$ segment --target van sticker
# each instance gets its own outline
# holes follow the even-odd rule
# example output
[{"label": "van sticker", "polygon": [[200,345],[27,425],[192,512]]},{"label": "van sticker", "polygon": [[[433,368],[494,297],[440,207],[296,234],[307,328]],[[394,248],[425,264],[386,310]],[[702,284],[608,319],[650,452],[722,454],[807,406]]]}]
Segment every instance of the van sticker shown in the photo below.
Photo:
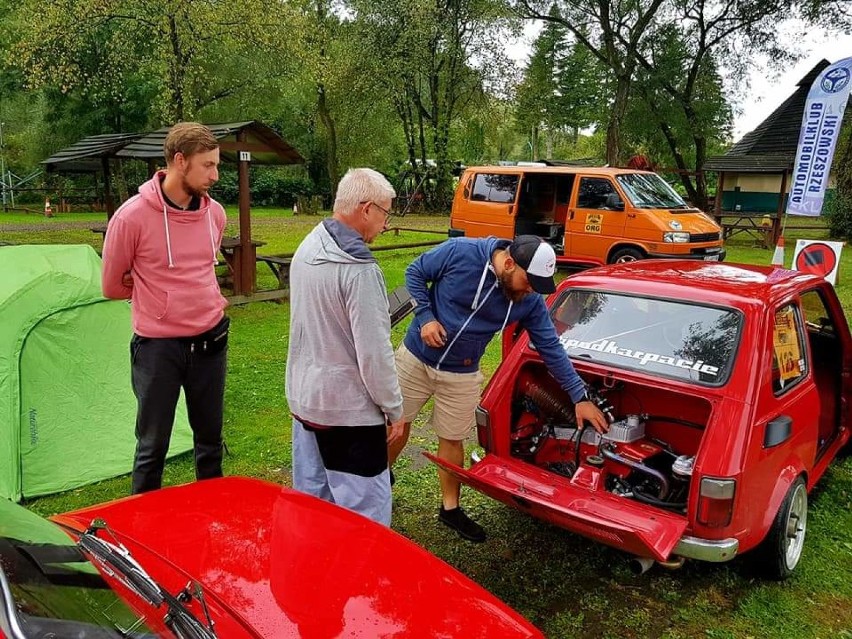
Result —
[{"label": "van sticker", "polygon": [[565,350],[573,348],[614,355],[621,357],[637,360],[642,367],[650,363],[661,364],[676,368],[693,370],[701,373],[718,377],[720,373],[719,367],[707,364],[704,360],[697,360],[674,357],[648,352],[620,347],[616,341],[607,339],[601,339],[593,341],[585,341],[569,338],[563,335],[559,340]]},{"label": "van sticker", "polygon": [[773,335],[773,343],[781,379],[785,381],[801,376],[803,364],[799,349],[799,345],[795,327],[795,319],[793,307],[786,307],[776,313]]},{"label": "van sticker", "polygon": [[590,213],[586,215],[586,223],[585,221],[584,232],[589,233],[600,234],[601,232],[602,214],[596,213]]}]

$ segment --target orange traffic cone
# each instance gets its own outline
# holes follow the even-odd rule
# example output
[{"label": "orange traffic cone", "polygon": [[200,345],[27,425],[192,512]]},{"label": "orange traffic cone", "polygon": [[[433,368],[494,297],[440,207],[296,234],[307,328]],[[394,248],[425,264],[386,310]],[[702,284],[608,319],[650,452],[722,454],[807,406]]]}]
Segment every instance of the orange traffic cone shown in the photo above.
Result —
[{"label": "orange traffic cone", "polygon": [[44,211],[44,216],[47,217],[53,217],[52,207],[51,206],[49,198],[46,198],[45,202]]},{"label": "orange traffic cone", "polygon": [[783,267],[785,262],[784,240],[784,236],[779,236],[774,252],[771,263],[772,265],[777,266]]}]

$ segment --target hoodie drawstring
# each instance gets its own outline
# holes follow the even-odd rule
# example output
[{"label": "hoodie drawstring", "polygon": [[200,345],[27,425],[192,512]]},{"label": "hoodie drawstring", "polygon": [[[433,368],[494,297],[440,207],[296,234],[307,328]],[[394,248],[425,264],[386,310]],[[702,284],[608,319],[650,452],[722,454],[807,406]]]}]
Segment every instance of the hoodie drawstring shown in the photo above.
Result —
[{"label": "hoodie drawstring", "polygon": [[[460,336],[470,323],[477,312],[483,307],[490,296],[500,283],[496,280],[480,301],[480,296],[482,292],[487,273],[494,270],[490,262],[486,262],[480,280],[471,308],[472,312],[448,345],[436,365],[436,370],[440,370],[441,365],[453,346]],[[500,331],[502,333],[506,326],[514,303],[510,300],[507,312]]]},{"label": "hoodie drawstring", "polygon": [[167,249],[168,259],[168,268],[172,269],[174,266],[171,249],[169,228],[167,210],[166,204],[164,202],[163,207],[163,211],[165,232]]},{"label": "hoodie drawstring", "polygon": [[211,246],[212,258],[214,267],[218,264],[217,253],[214,237],[213,231],[212,222],[210,211],[210,207],[208,206],[206,211],[207,215],[208,227],[209,235]]},{"label": "hoodie drawstring", "polygon": [[[164,225],[168,258],[168,268],[173,269],[175,266],[173,259],[170,240],[170,234],[167,209],[165,202],[163,208]],[[218,264],[216,248],[210,211],[210,207],[208,205],[206,212],[213,265],[215,266]]]}]

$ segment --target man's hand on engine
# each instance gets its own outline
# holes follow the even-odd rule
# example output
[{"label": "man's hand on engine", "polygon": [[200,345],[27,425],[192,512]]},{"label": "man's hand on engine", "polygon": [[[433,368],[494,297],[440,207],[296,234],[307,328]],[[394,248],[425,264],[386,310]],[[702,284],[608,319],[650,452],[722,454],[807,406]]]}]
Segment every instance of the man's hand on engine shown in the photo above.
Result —
[{"label": "man's hand on engine", "polygon": [[609,431],[609,425],[604,415],[591,400],[585,400],[578,402],[575,406],[575,412],[578,425],[582,425],[586,421],[590,422],[594,428],[599,433],[603,433]]}]

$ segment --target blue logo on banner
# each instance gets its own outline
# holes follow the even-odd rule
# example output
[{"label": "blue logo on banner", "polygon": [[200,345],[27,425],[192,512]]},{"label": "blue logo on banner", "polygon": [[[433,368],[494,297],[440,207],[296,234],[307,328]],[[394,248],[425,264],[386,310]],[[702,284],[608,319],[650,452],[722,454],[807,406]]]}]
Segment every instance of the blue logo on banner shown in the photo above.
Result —
[{"label": "blue logo on banner", "polygon": [[848,69],[840,67],[829,71],[821,81],[821,86],[822,90],[828,93],[836,93],[842,90],[848,83],[850,79],[850,72]]}]

